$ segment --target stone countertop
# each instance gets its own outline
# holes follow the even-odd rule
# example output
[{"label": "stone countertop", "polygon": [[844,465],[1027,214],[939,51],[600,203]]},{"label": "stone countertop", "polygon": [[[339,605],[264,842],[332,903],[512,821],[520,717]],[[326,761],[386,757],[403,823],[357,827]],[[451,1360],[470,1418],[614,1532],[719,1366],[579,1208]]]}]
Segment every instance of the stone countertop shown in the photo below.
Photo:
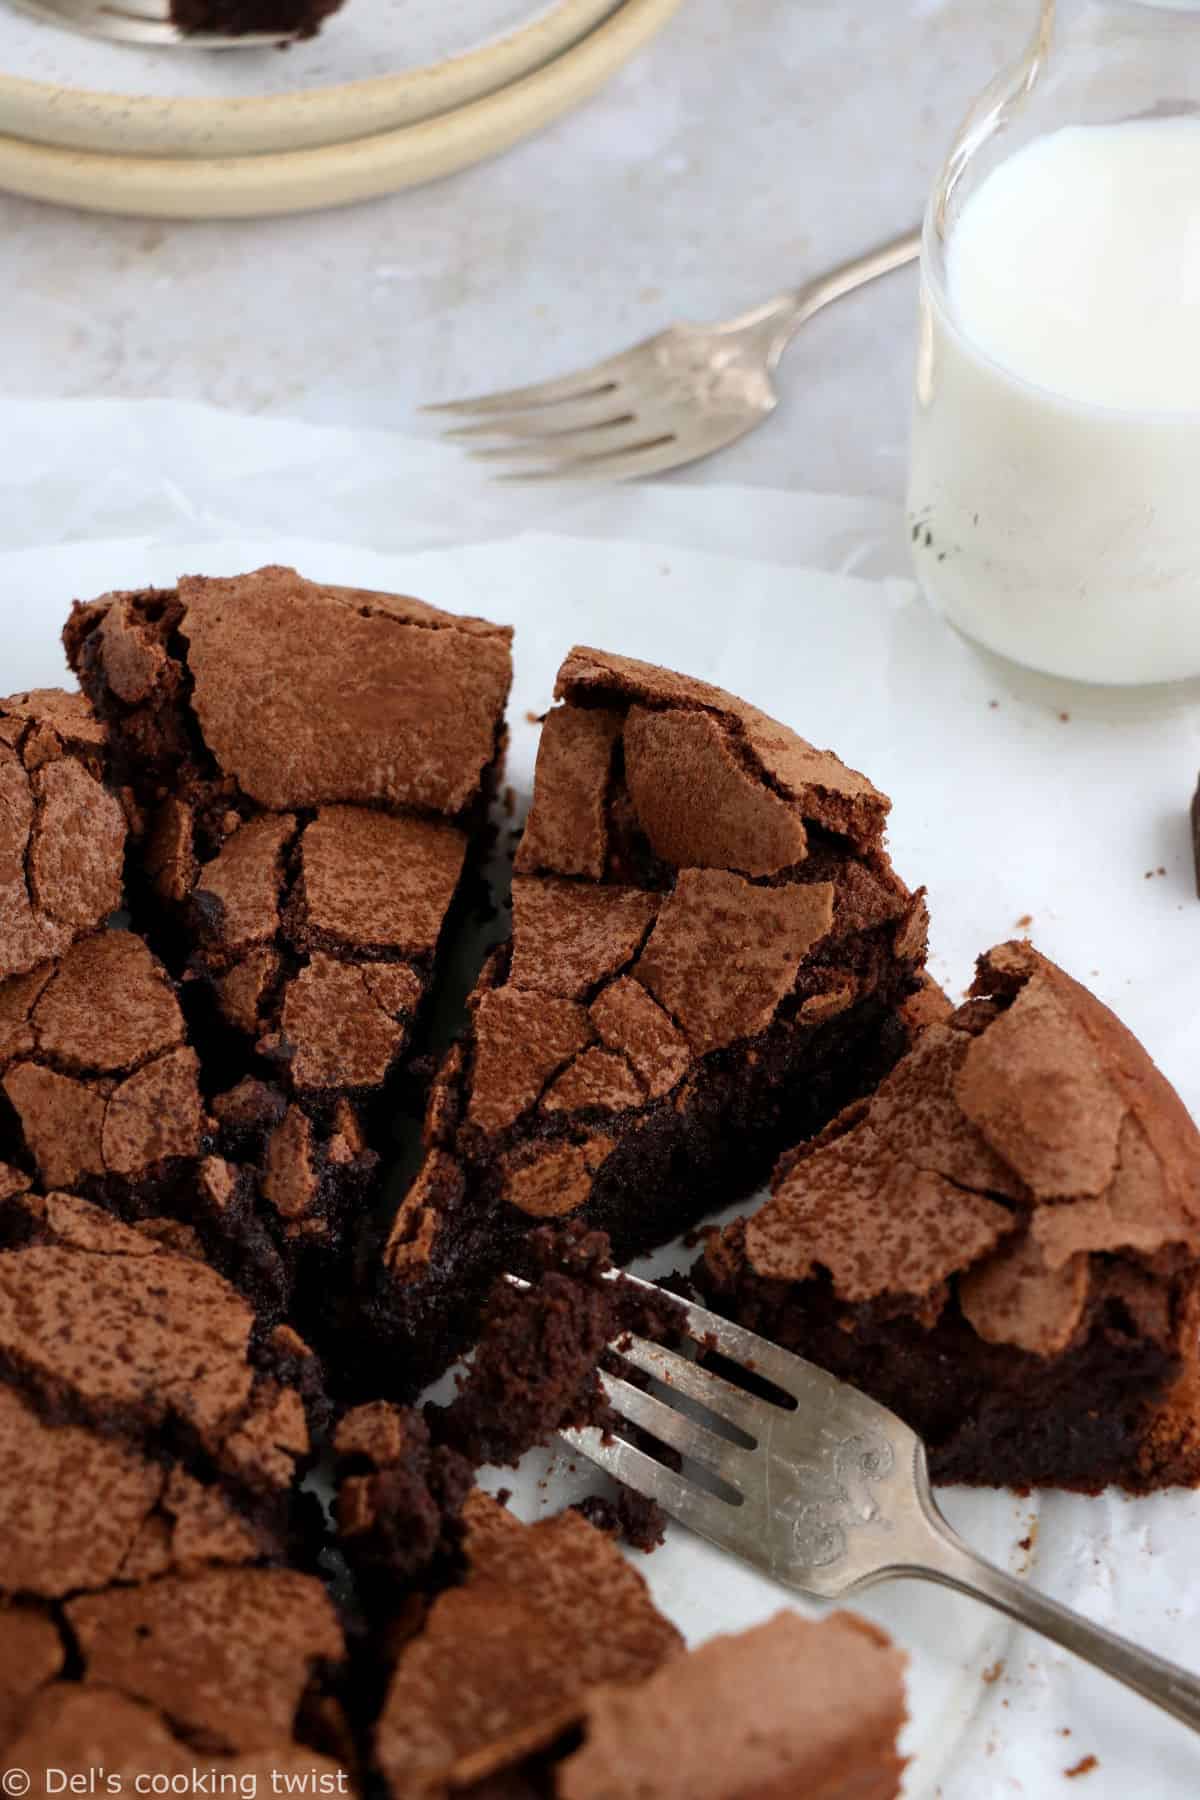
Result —
[{"label": "stone countertop", "polygon": [[[185,225],[83,215],[0,195],[0,269],[7,301],[0,343],[0,391],[11,395],[180,397],[253,413],[411,431],[418,403],[537,379],[609,352],[676,318],[721,318],[907,227],[918,218],[925,193],[965,106],[997,66],[1014,55],[1034,20],[1034,0],[686,0],[666,32],[586,106],[502,158],[427,187],[351,209],[288,219]],[[915,286],[909,271],[843,302],[805,328],[781,372],[786,405],[751,438],[680,478],[899,498],[903,485]]]}]

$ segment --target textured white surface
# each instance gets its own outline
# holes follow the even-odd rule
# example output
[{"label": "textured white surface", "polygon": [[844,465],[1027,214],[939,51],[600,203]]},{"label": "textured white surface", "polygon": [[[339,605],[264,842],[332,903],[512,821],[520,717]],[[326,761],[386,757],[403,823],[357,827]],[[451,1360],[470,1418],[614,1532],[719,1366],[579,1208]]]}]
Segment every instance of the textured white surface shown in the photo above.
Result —
[{"label": "textured white surface", "polygon": [[[1083,689],[1026,674],[967,644],[933,616],[906,579],[903,517],[895,507],[714,485],[701,494],[670,486],[538,499],[535,513],[473,480],[455,481],[452,455],[407,439],[233,419],[199,408],[0,404],[0,443],[20,447],[0,468],[0,690],[62,679],[58,629],[68,600],[113,586],[171,582],[182,569],[230,572],[282,557],[317,577],[397,588],[517,624],[510,774],[520,797],[529,794],[537,736],[526,715],[546,708],[560,657],[574,640],[612,645],[725,684],[868,771],[894,798],[890,844],[899,869],[930,884],[934,970],[952,994],[962,989],[975,954],[1031,918],[1034,940],[1115,1007],[1144,1040],[1194,1111],[1200,1108],[1200,964],[1185,803],[1200,756],[1200,683],[1133,694]],[[893,1584],[860,1601],[911,1653],[908,1800],[1195,1800],[1200,1784],[1197,1740],[1098,1674],[959,1597],[917,1584]],[[1183,1663],[1200,1666],[1200,1494],[1174,1493],[1144,1500],[951,1492],[944,1497],[950,1518],[976,1548],[1092,1617]],[[786,1601],[781,1592],[677,1529],[642,1567],[659,1600],[694,1641],[762,1619]],[[523,1511],[558,1505],[596,1485],[586,1474],[530,1459],[515,1483]],[[1099,1765],[1075,1782],[1064,1773],[1090,1755]],[[684,1267],[694,1253],[677,1250],[659,1262]]]},{"label": "textured white surface", "polygon": [[[721,317],[915,222],[929,181],[970,96],[1025,37],[1034,0],[688,0],[664,34],[588,106],[500,160],[427,188],[338,214],[291,220],[191,226],[86,217],[0,196],[0,273],[5,299],[0,351],[2,394],[180,396],[256,413],[410,430],[418,403],[538,378],[608,352],[676,317]],[[843,303],[805,330],[781,371],[786,403],[762,431],[687,478],[898,497],[902,489],[916,287],[911,271]],[[350,13],[381,0],[351,0]]]}]

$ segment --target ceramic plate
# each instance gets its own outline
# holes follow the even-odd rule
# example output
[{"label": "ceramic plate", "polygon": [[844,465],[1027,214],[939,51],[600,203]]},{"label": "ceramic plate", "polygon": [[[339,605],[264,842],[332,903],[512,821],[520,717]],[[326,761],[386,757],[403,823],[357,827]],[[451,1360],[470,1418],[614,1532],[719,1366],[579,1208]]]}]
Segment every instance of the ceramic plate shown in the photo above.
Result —
[{"label": "ceramic plate", "polygon": [[214,52],[137,48],[85,37],[42,22],[0,1],[0,132],[59,148],[114,153],[205,157],[291,151],[377,134],[442,114],[496,91],[555,58],[614,11],[620,0],[372,0],[350,0],[315,39],[285,49]]},{"label": "ceramic plate", "polygon": [[585,99],[664,25],[683,0],[627,0],[598,27],[543,67],[489,95],[447,113],[397,129],[320,147],[264,155],[156,156],[98,154],[33,143],[15,136],[0,136],[0,187],[32,198],[102,212],[165,218],[213,219],[308,211],[375,197],[445,176],[510,147]]}]

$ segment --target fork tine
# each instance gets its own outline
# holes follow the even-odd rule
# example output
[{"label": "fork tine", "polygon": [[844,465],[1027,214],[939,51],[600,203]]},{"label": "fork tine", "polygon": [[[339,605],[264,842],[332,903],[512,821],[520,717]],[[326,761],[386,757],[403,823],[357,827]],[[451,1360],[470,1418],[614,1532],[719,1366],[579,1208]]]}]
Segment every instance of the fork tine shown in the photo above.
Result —
[{"label": "fork tine", "polygon": [[742,1508],[704,1490],[621,1438],[608,1438],[594,1427],[564,1431],[560,1436],[615,1479],[657,1503],[673,1517],[704,1536],[726,1542]]},{"label": "fork tine", "polygon": [[[713,1347],[731,1361],[762,1377],[785,1393],[799,1399],[798,1387],[806,1365],[793,1354],[693,1302],[678,1301],[687,1331],[702,1347]],[[663,1291],[655,1284],[624,1272],[621,1279],[642,1287],[660,1299]],[[747,1395],[748,1404],[757,1409],[761,1403]],[[702,1393],[695,1396],[704,1402],[706,1396]]]},{"label": "fork tine", "polygon": [[679,465],[697,460],[695,445],[680,439],[671,433],[633,444],[628,450],[593,454],[577,454],[549,463],[542,469],[499,474],[494,478],[505,483],[573,481],[618,481],[663,472]]},{"label": "fork tine", "polygon": [[601,1380],[608,1398],[621,1418],[647,1432],[663,1444],[702,1466],[735,1490],[746,1473],[747,1452],[629,1382],[602,1371]]},{"label": "fork tine", "polygon": [[757,1443],[762,1428],[763,1408],[771,1403],[753,1398],[740,1389],[687,1358],[641,1337],[620,1340],[616,1347],[622,1360],[657,1379],[677,1392],[698,1403]]},{"label": "fork tine", "polygon": [[632,420],[633,412],[622,387],[614,385],[582,399],[567,401],[522,412],[492,414],[468,424],[448,428],[441,433],[444,439],[460,442],[474,438],[502,435],[550,441],[548,448],[554,448],[553,440],[560,436]]},{"label": "fork tine", "polygon": [[646,427],[634,418],[581,431],[504,444],[466,449],[465,453],[471,460],[492,462],[509,460],[518,465],[524,459],[535,459],[548,468],[568,465],[581,457],[595,463],[599,458],[621,453],[644,440]]},{"label": "fork tine", "polygon": [[616,386],[616,371],[627,359],[622,355],[569,375],[526,386],[460,400],[423,405],[422,412],[452,414],[485,414],[548,406],[602,392]]}]

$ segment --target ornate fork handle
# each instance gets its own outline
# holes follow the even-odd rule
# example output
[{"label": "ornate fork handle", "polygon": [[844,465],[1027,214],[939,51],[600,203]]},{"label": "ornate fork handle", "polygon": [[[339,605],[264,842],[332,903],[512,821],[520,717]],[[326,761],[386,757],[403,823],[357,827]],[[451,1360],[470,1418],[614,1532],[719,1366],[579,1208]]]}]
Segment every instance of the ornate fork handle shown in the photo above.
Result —
[{"label": "ornate fork handle", "polygon": [[1200,1730],[1200,1679],[1167,1660],[1146,1651],[1013,1578],[970,1549],[947,1524],[930,1497],[925,1506],[933,1541],[911,1562],[890,1572],[929,1580],[973,1596],[1091,1663],[1195,1730]]}]

